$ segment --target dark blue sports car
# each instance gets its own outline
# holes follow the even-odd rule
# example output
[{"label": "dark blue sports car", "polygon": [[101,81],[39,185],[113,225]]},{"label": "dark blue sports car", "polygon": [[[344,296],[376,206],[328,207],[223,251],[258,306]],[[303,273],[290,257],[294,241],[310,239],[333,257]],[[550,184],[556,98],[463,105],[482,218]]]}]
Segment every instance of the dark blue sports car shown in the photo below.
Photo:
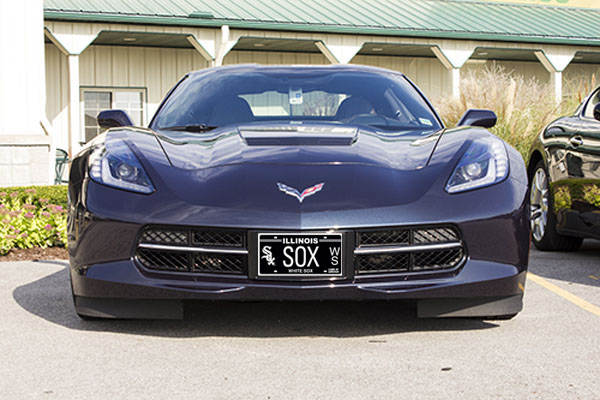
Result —
[{"label": "dark blue sports car", "polygon": [[83,318],[180,318],[186,302],[196,300],[268,301],[325,300],[406,300],[416,303],[420,317],[457,316],[508,318],[521,311],[529,248],[528,181],[523,159],[514,149],[483,128],[495,125],[495,113],[484,110],[468,110],[457,128],[447,129],[424,95],[404,75],[387,70],[357,66],[252,66],[217,67],[187,74],[167,95],[148,128],[131,127],[130,119],[120,110],[104,111],[98,117],[99,126],[112,128],[89,143],[73,160],[69,185],[69,229],[70,275],[76,312]]}]

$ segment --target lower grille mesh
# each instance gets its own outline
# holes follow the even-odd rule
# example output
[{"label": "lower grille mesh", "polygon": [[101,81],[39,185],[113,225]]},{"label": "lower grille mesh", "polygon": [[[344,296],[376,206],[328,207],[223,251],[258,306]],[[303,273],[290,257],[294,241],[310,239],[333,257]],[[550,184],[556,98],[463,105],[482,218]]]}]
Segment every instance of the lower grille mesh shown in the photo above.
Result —
[{"label": "lower grille mesh", "polygon": [[414,253],[414,261],[412,270],[415,271],[431,270],[452,268],[458,264],[463,258],[463,249],[451,249],[449,250],[423,252],[418,252]]},{"label": "lower grille mesh", "polygon": [[165,229],[148,229],[143,232],[141,240],[144,242],[149,243],[172,245],[188,245],[188,236],[186,231],[179,230]]},{"label": "lower grille mesh", "polygon": [[[358,274],[370,274],[416,272],[454,269],[461,264],[465,256],[465,250],[457,228],[450,226],[443,226],[439,227],[423,227],[357,232],[357,251],[362,250],[356,257],[356,269]],[[376,246],[377,253],[369,254]]]},{"label": "lower grille mesh", "polygon": [[180,271],[184,272],[188,271],[189,258],[187,253],[179,252],[171,252],[159,251],[144,249],[139,249],[137,252],[137,257],[141,264],[148,268],[152,269],[161,270]]},{"label": "lower grille mesh", "polygon": [[244,271],[244,256],[228,255],[218,255],[207,253],[204,254],[200,254],[194,257],[193,272],[202,273],[229,274],[242,274]]},{"label": "lower grille mesh", "polygon": [[145,228],[140,237],[140,242],[136,251],[136,257],[139,263],[144,267],[151,270],[194,273],[227,274],[243,275],[245,273],[247,256],[242,254],[227,254],[234,250],[245,251],[245,233],[240,231],[201,230],[194,228],[187,228],[155,227],[151,226]]},{"label": "lower grille mesh", "polygon": [[437,243],[450,242],[459,240],[458,234],[455,229],[446,227],[441,228],[421,229],[414,229],[414,243]]},{"label": "lower grille mesh", "polygon": [[207,246],[238,247],[244,247],[243,234],[240,232],[212,231],[202,231],[194,230],[192,237],[192,242],[194,245]]},{"label": "lower grille mesh", "polygon": [[374,273],[409,272],[410,257],[408,254],[396,253],[389,253],[387,254],[383,254],[363,256],[358,257],[358,268],[361,273]]},{"label": "lower grille mesh", "polygon": [[361,232],[359,237],[360,239],[359,246],[376,246],[387,245],[408,244],[409,242],[410,233],[409,230],[392,230],[388,231],[373,231]]}]

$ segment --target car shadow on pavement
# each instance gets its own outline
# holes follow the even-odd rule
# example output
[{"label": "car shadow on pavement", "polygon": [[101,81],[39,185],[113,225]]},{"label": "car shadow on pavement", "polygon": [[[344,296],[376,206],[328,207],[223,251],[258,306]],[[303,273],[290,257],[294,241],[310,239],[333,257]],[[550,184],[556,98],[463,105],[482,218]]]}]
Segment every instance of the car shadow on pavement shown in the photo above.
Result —
[{"label": "car shadow on pavement", "polygon": [[261,338],[284,337],[360,337],[419,331],[458,331],[487,329],[497,327],[496,323],[474,319],[417,319],[414,307],[394,302],[273,302],[263,303],[209,302],[195,303],[187,307],[184,320],[113,320],[83,321],[74,312],[68,278],[68,268],[59,271],[14,289],[12,298],[25,310],[48,321],[70,329],[180,338],[216,336],[221,337],[254,337]]},{"label": "car shadow on pavement", "polygon": [[578,251],[572,252],[542,252],[532,247],[529,262],[529,271],[542,277],[591,286],[600,287],[600,241],[588,239],[584,241],[583,245]]}]

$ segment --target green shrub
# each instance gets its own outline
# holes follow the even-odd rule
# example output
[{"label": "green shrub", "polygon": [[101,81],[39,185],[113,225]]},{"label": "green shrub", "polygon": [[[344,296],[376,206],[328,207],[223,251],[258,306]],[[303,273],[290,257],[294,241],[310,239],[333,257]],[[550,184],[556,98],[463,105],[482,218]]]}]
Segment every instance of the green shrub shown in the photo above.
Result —
[{"label": "green shrub", "polygon": [[589,185],[585,185],[583,188],[583,200],[588,203],[596,207],[596,208],[600,208],[600,186],[593,184]]},{"label": "green shrub", "polygon": [[[21,190],[0,191],[0,255],[4,255],[14,248],[26,248],[58,246],[66,247],[67,243],[66,226],[66,211],[65,206],[53,203],[48,199],[38,194],[35,187]],[[43,193],[57,195],[57,192],[41,191]]]},{"label": "green shrub", "polygon": [[588,204],[596,208],[600,207],[600,188],[595,180],[591,179],[569,179],[551,183],[551,191],[554,195],[554,207],[557,212],[563,209],[569,209],[573,208],[573,203]]},{"label": "green shrub", "polygon": [[13,187],[0,188],[0,192],[9,193],[17,192],[22,202],[30,195],[26,192],[29,190],[34,189],[36,193],[35,198],[40,198],[47,199],[49,204],[59,205],[65,209],[67,208],[67,185],[53,185],[51,186],[35,186]]},{"label": "green shrub", "polygon": [[563,210],[570,209],[572,206],[572,200],[570,191],[568,187],[564,186],[559,186],[554,189],[554,211],[557,212]]}]

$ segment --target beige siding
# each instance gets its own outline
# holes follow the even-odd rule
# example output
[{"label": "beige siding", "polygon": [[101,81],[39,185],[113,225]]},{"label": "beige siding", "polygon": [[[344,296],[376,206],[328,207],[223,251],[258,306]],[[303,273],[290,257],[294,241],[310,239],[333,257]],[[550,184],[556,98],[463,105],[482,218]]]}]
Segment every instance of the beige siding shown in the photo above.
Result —
[{"label": "beige siding", "polygon": [[[208,64],[197,51],[190,49],[172,49],[114,46],[91,46],[80,55],[80,85],[96,87],[126,87],[146,88],[148,96],[145,111],[146,123],[150,120],[167,91],[186,73],[190,71],[206,68]],[[67,58],[52,44],[46,44],[47,116],[58,134],[57,147],[68,148],[68,79]]]},{"label": "beige siding", "polygon": [[507,69],[507,70],[511,70],[516,74],[522,75],[526,79],[537,79],[541,83],[550,83],[550,74],[540,62],[533,61],[529,62],[507,61],[498,61],[497,64]]},{"label": "beige siding", "polygon": [[318,53],[269,52],[249,51],[238,51],[234,50],[227,54],[223,61],[223,65],[232,64],[254,64],[277,65],[282,65],[297,64],[304,65],[325,64],[329,64],[328,60],[322,54]]},{"label": "beige siding", "polygon": [[[355,56],[351,64],[358,64],[375,66],[403,72],[421,88],[427,96],[435,97],[450,93],[450,86],[449,73],[436,58],[418,58],[383,56]],[[330,64],[322,54],[290,53],[273,53],[249,51],[232,51],[224,58],[224,64],[242,64],[246,63],[269,64]]]},{"label": "beige siding", "polygon": [[436,58],[405,57],[391,56],[366,56],[358,55],[352,61],[353,64],[360,64],[380,67],[402,72],[407,76],[424,92],[426,96],[433,99],[441,96],[450,94],[451,90],[450,73]]},{"label": "beige siding", "polygon": [[565,86],[565,94],[573,90],[589,92],[600,85],[600,66],[592,64],[581,64],[571,63],[565,70],[563,74],[563,82]]},{"label": "beige siding", "polygon": [[550,82],[550,74],[541,63],[537,62],[523,61],[502,61],[498,60],[496,61],[489,61],[486,63],[473,63],[467,62],[461,70],[461,74],[464,74],[469,71],[488,66],[494,63],[501,67],[505,68],[509,72],[522,76],[526,79],[536,79],[541,83],[546,84]]},{"label": "beige siding", "polygon": [[[180,77],[189,71],[208,67],[208,62],[194,49],[172,49],[114,46],[91,46],[80,55],[80,85],[95,87],[127,87],[146,88],[148,96],[145,107],[145,122],[148,122],[166,93]],[[403,72],[433,100],[441,96],[450,95],[451,87],[450,72],[435,58],[423,58],[388,56],[357,56],[352,59],[351,63],[375,66]],[[54,44],[46,44],[46,89],[47,95],[46,108],[48,117],[57,133],[56,146],[68,149],[68,73],[66,56],[60,52]],[[261,64],[330,64],[324,55],[318,53],[294,53],[290,52],[272,53],[256,51],[231,51],[225,57],[224,64],[256,63]],[[497,61],[498,64],[527,78],[535,78],[544,83],[549,83],[550,75],[539,62],[519,62]],[[600,76],[600,67],[573,63],[565,71],[563,77],[565,88],[572,81],[582,76],[586,77],[589,81]],[[254,32],[238,32],[247,36],[259,36],[297,38],[311,40],[317,40],[317,35],[283,32]],[[369,41],[413,43],[409,39],[362,37]],[[483,64],[467,63],[462,70],[463,74],[470,69],[481,68]],[[336,43],[337,36],[325,35],[325,39]]]},{"label": "beige siding", "polygon": [[67,57],[59,51],[55,45],[51,44],[46,44],[45,49],[46,77],[46,110],[47,116],[53,127],[56,136],[54,139],[56,148],[68,149],[68,128],[69,124],[68,117],[68,74]]},{"label": "beige siding", "polygon": [[148,91],[148,104],[147,115],[152,115],[166,93],[185,73],[198,69],[206,68],[208,64],[197,51],[190,49],[171,49],[113,46],[90,46],[81,56],[80,64],[81,78],[80,86],[117,87],[145,87]]}]

